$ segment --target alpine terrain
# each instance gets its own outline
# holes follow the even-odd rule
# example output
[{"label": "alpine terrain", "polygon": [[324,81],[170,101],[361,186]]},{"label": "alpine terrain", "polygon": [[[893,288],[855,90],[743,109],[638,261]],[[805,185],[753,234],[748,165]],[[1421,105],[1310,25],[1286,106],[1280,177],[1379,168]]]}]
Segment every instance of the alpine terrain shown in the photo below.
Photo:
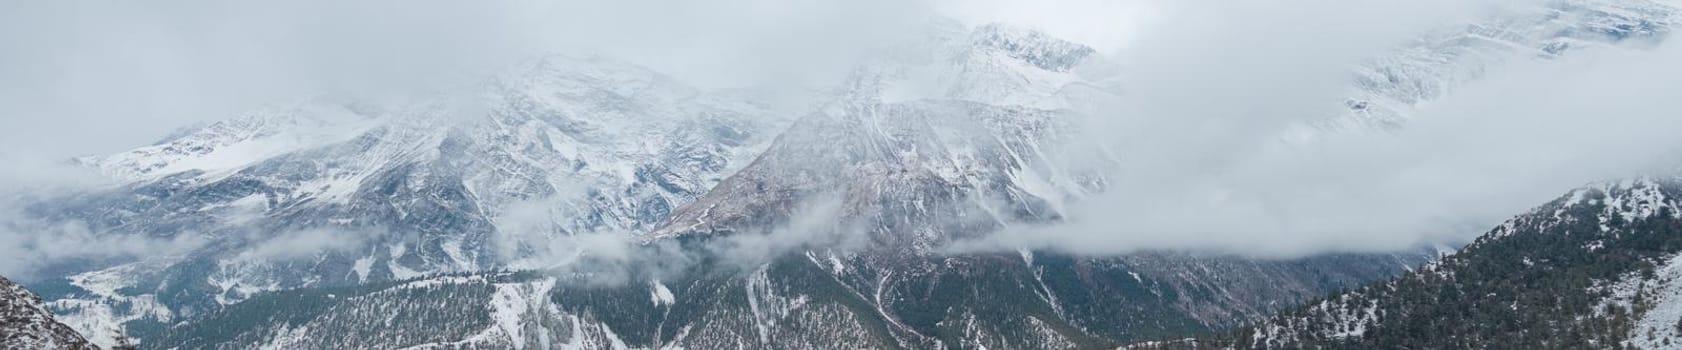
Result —
[{"label": "alpine terrain", "polygon": [[1682,268],[1682,212],[1677,211],[1682,184],[1677,178],[1643,178],[1584,187],[1503,223],[1462,250],[1395,279],[1339,293],[1241,329],[1215,337],[1139,344],[1141,348],[1450,348],[1630,348],[1654,349],[1682,347],[1682,285],[1677,284]]},{"label": "alpine terrain", "polygon": [[0,278],[0,347],[12,349],[43,349],[54,348],[77,349],[92,349],[96,347],[70,327],[58,321],[46,308],[40,297],[7,279]]},{"label": "alpine terrain", "polygon": [[[146,242],[146,253],[44,261],[20,286],[0,279],[0,348],[92,348],[132,337],[142,349],[470,348],[660,349],[828,349],[832,348],[1013,349],[1152,347],[1197,348],[1460,348],[1496,344],[1521,348],[1666,347],[1682,332],[1682,257],[1681,180],[1646,178],[1583,188],[1508,221],[1460,250],[1432,244],[1393,252],[1326,253],[1290,258],[1265,258],[1197,251],[1148,250],[1110,256],[1077,255],[1055,250],[954,251],[950,245],[1010,229],[1052,226],[1069,219],[1069,207],[1129,179],[1113,170],[1128,160],[1082,125],[1095,107],[1147,87],[1129,81],[1130,66],[1090,47],[1029,29],[940,20],[858,65],[840,84],[822,89],[704,88],[611,56],[550,55],[531,59],[472,85],[401,98],[324,97],[265,107],[222,121],[187,127],[151,145],[72,161],[108,180],[104,185],[9,198],[24,219],[0,223],[15,231],[89,234],[103,242]],[[1650,0],[1555,0],[1520,6],[1427,33],[1353,69],[1344,99],[1329,99],[1310,122],[1269,139],[1300,146],[1327,134],[1404,132],[1416,110],[1511,62],[1543,62],[1584,51],[1643,50],[1664,41],[1679,13],[1674,6]]]}]

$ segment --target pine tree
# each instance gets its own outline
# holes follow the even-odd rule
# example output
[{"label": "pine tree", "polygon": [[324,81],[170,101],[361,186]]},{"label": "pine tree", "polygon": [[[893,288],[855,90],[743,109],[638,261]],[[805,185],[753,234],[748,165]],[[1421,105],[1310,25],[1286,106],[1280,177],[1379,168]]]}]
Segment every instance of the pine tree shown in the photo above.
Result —
[{"label": "pine tree", "polygon": [[110,349],[114,350],[138,350],[138,346],[134,344],[126,334],[120,325],[115,336],[117,344]]}]

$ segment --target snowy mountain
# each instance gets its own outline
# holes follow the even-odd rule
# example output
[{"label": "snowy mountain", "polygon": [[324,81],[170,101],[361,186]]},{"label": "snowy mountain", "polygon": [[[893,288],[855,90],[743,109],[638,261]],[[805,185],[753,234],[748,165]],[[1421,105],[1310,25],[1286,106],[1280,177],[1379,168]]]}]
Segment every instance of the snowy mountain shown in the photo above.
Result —
[{"label": "snowy mountain", "polygon": [[652,238],[718,234],[783,223],[801,204],[819,198],[838,197],[844,217],[837,219],[867,227],[873,241],[926,251],[960,234],[983,234],[1006,224],[1052,220],[1060,216],[1056,209],[1066,201],[1103,188],[1099,164],[1076,168],[1059,166],[1070,163],[1057,160],[1079,117],[1067,109],[1053,109],[1084,93],[1115,93],[1096,88],[1108,77],[1080,70],[1096,56],[1089,48],[1032,32],[1000,26],[983,26],[967,36],[940,37],[935,49],[913,50],[862,67],[847,84],[836,101],[797,121],[753,162],[692,203],[676,210],[665,224],[646,235]]},{"label": "snowy mountain", "polygon": [[1674,4],[1660,0],[1548,0],[1506,4],[1502,11],[1457,28],[1445,28],[1425,35],[1385,56],[1370,61],[1355,70],[1351,91],[1343,104],[1345,108],[1325,119],[1304,126],[1300,132],[1308,134],[1358,130],[1393,130],[1402,128],[1420,105],[1452,93],[1460,86],[1479,79],[1506,63],[1522,60],[1550,59],[1585,50],[1650,48],[1666,38],[1682,14]]},{"label": "snowy mountain", "polygon": [[[696,90],[642,69],[598,58],[540,60],[493,81],[476,97],[350,103],[321,99],[193,129],[163,143],[109,156],[80,158],[118,181],[113,187],[32,205],[31,212],[51,220],[84,220],[93,232],[192,240],[191,250],[108,266],[93,266],[42,286],[67,322],[107,340],[118,327],[128,327],[147,346],[283,347],[316,341],[391,347],[460,342],[494,347],[573,343],[586,347],[747,344],[795,347],[834,343],[802,328],[873,333],[847,341],[915,347],[967,343],[1022,347],[1111,343],[1156,334],[1187,334],[1240,323],[1330,290],[1392,275],[1424,261],[1430,253],[1329,257],[1279,262],[1165,253],[1113,259],[1062,257],[1047,253],[943,257],[930,254],[934,245],[955,235],[983,233],[1014,221],[1056,219],[1055,204],[1103,186],[1090,172],[1048,167],[1071,111],[1056,108],[1084,93],[1106,93],[1082,65],[1094,59],[1089,49],[1032,32],[995,26],[964,32],[934,49],[867,64],[830,102],[797,119],[780,117],[750,92]],[[896,249],[794,251],[746,271],[703,254],[691,272],[672,276],[637,270],[639,282],[603,287],[577,283],[581,275],[481,272],[546,267],[544,257],[558,236],[603,232],[642,232],[643,239],[701,244],[734,230],[750,232],[783,227],[790,213],[838,188],[844,201],[837,221],[859,224],[880,247],[910,247],[923,256],[900,256]],[[395,310],[416,317],[487,317],[446,329],[362,329]],[[905,85],[938,86],[939,97],[908,99],[887,93]],[[229,318],[263,321],[237,331],[217,326]],[[739,320],[710,332],[696,319]],[[412,290],[403,285],[457,280],[505,282],[447,283]],[[992,307],[1002,300],[1040,300],[1031,306]],[[985,104],[1005,95],[1026,105]]]},{"label": "snowy mountain", "polygon": [[[1061,221],[1064,206],[1106,189],[1115,159],[1077,128],[1084,106],[1123,94],[1124,72],[1093,49],[1029,30],[993,25],[971,28],[941,23],[920,39],[865,63],[840,87],[811,94],[699,89],[647,69],[601,57],[548,57],[531,61],[473,87],[408,98],[364,100],[324,98],[259,110],[237,118],[185,130],[157,144],[77,161],[111,177],[111,185],[29,204],[27,213],[45,222],[83,224],[93,233],[169,241],[180,250],[123,260],[63,262],[63,275],[30,284],[67,323],[101,342],[125,326],[148,347],[223,348],[415,347],[574,348],[738,347],[1085,348],[1206,333],[1266,318],[1312,297],[1401,274],[1436,256],[1436,250],[1264,260],[1170,252],[1098,258],[1043,252],[948,254],[939,248],[955,239],[979,237],[1007,226]],[[1434,33],[1356,70],[1347,104],[1328,104],[1326,122],[1305,126],[1306,134],[1401,127],[1413,109],[1508,61],[1551,57],[1596,47],[1634,47],[1664,38],[1676,10],[1644,1],[1568,0]],[[628,238],[656,254],[626,270],[572,266],[554,256],[594,252],[565,239],[579,234]],[[746,267],[715,249],[718,245],[789,230],[817,231],[843,246],[799,245]]]},{"label": "snowy mountain", "polygon": [[1682,180],[1671,178],[1643,178],[1582,188],[1505,222],[1460,251],[1396,279],[1340,293],[1225,335],[1202,340],[1149,344],[1172,348],[1212,347],[1273,348],[1479,348],[1497,344],[1518,348],[1671,348],[1677,346],[1682,307],[1677,282],[1677,261],[1682,255]]},{"label": "snowy mountain", "polygon": [[11,349],[94,349],[98,348],[70,327],[56,320],[46,307],[40,297],[7,279],[0,277],[0,347]]},{"label": "snowy mountain", "polygon": [[[69,278],[75,297],[55,302],[72,323],[90,326],[143,316],[168,320],[234,303],[258,292],[301,287],[346,285],[453,271],[472,271],[543,263],[550,238],[582,232],[637,230],[660,220],[672,208],[690,201],[760,148],[783,122],[745,91],[701,91],[640,68],[600,58],[548,57],[519,68],[465,97],[444,96],[382,103],[348,103],[325,99],[265,110],[193,130],[159,144],[109,156],[80,158],[118,181],[113,187],[35,204],[29,210],[44,220],[83,223],[95,232],[195,243],[183,252],[80,273]],[[109,303],[126,312],[111,313]]]}]

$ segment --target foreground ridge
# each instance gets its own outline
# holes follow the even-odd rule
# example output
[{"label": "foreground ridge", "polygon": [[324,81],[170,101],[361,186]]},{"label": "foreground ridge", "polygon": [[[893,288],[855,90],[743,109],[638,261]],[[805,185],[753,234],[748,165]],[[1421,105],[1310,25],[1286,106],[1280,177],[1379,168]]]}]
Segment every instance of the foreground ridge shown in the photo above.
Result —
[{"label": "foreground ridge", "polygon": [[1682,254],[1682,182],[1675,178],[1645,178],[1582,188],[1503,223],[1462,250],[1398,278],[1341,293],[1225,335],[1201,339],[1138,344],[1136,348],[1250,348],[1273,349],[1310,348],[1665,348],[1682,344]]}]

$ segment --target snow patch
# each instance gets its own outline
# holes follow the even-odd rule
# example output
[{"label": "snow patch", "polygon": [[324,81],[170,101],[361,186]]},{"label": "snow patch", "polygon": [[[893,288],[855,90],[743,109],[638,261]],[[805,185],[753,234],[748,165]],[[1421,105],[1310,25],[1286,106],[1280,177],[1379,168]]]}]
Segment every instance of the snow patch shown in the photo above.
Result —
[{"label": "snow patch", "polygon": [[657,306],[666,305],[671,305],[675,304],[675,298],[669,289],[658,280],[652,280],[651,283],[652,284],[651,297],[653,304]]}]

